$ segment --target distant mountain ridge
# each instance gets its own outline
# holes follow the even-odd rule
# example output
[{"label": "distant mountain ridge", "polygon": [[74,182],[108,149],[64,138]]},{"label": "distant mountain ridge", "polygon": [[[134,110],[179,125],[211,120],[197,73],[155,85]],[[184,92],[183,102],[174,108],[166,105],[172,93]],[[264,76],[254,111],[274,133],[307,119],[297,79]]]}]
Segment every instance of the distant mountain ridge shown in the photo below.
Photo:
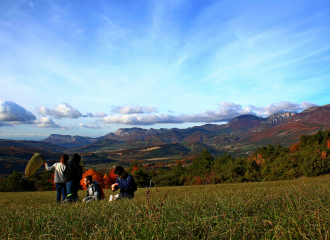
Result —
[{"label": "distant mountain ridge", "polygon": [[[276,113],[264,118],[253,115],[242,115],[234,118],[225,124],[208,124],[182,129],[175,128],[167,129],[163,128],[157,129],[152,128],[146,129],[136,127],[130,128],[121,128],[114,132],[106,134],[107,135],[98,138],[94,138],[78,136],[52,134],[47,138],[41,141],[51,143],[68,148],[80,148],[87,145],[96,143],[98,141],[104,139],[110,139],[123,142],[124,141],[129,141],[142,139],[143,140],[148,140],[148,143],[153,144],[163,144],[179,142],[202,142],[216,135],[214,133],[234,135],[239,135],[245,133],[251,129],[260,127],[261,126],[265,126],[264,130],[275,125],[280,124],[288,118],[294,115],[294,113],[286,112],[284,113]],[[263,128],[257,130],[254,132],[260,132]],[[270,124],[269,127],[265,124]]]},{"label": "distant mountain ridge", "polygon": [[297,114],[289,112],[277,113],[264,117],[259,117],[255,115],[242,115],[234,118],[225,124],[208,124],[181,129],[175,128],[167,129],[163,128],[157,129],[152,128],[146,129],[136,127],[130,128],[121,128],[114,132],[98,138],[53,134],[43,141],[48,142],[69,148],[73,151],[93,152],[112,151],[122,149],[174,143],[188,144],[201,143],[221,151],[234,151],[234,149],[245,149],[245,146],[259,146],[263,144],[283,142],[283,144],[288,144],[297,140],[303,134],[310,134],[315,132],[317,128],[328,127],[322,125],[330,123],[330,103],[329,105],[313,107]]},{"label": "distant mountain ridge", "polygon": [[288,147],[299,141],[301,135],[315,134],[319,129],[326,130],[330,129],[330,103],[328,105],[313,107],[296,114],[288,112],[273,114],[264,118],[253,115],[241,115],[224,124],[208,124],[182,129],[175,128],[169,129],[162,129],[123,128],[98,138],[53,134],[43,141],[28,141],[0,140],[0,155],[4,167],[13,166],[6,170],[15,169],[15,162],[11,163],[12,159],[19,161],[29,159],[35,151],[43,153],[51,160],[59,158],[56,154],[77,152],[82,154],[90,164],[98,163],[121,164],[128,163],[134,160],[167,161],[175,159],[192,158],[198,154],[206,148],[216,157],[225,153],[230,154],[235,157],[246,156],[259,147],[270,144],[274,145],[279,143],[284,146]]},{"label": "distant mountain ridge", "polygon": [[100,139],[95,138],[78,136],[78,135],[73,136],[69,135],[53,134],[52,133],[49,137],[43,140],[40,141],[43,142],[47,142],[58,145],[63,147],[70,148],[76,148],[84,146],[90,144],[94,143]]}]

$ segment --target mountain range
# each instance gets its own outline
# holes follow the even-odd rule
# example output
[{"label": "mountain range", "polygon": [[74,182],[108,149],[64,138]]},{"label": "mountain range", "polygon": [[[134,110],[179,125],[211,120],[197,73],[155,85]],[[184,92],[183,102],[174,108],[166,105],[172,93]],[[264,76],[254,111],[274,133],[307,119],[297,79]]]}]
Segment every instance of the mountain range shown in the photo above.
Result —
[{"label": "mountain range", "polygon": [[[100,161],[103,159],[109,162],[120,161],[157,159],[159,160],[187,158],[196,155],[200,151],[206,148],[214,155],[220,155],[226,152],[234,156],[246,156],[259,147],[270,144],[280,144],[287,147],[299,141],[300,136],[314,134],[320,129],[326,130],[330,128],[330,103],[328,105],[313,107],[299,113],[292,113],[288,112],[280,113],[276,113],[264,118],[253,115],[242,115],[234,118],[225,124],[208,124],[182,129],[175,128],[167,129],[163,128],[159,129],[125,128],[121,128],[114,132],[98,138],[53,134],[41,141],[26,141],[0,140],[0,159],[29,159],[28,153],[39,150],[50,157],[57,156],[50,153],[69,153],[78,152],[88,156],[89,161],[95,160]],[[25,155],[21,153],[23,148],[30,149],[25,151]]]},{"label": "mountain range", "polygon": [[184,129],[173,128],[169,129],[162,128],[158,129],[144,129],[135,127],[131,128],[121,128],[114,132],[98,138],[53,134],[40,142],[46,142],[68,148],[73,151],[83,152],[94,151],[94,152],[103,151],[115,150],[165,144],[178,143],[184,144],[201,143],[209,147],[222,151],[232,152],[236,155],[246,151],[246,149],[263,145],[280,143],[283,145],[289,145],[297,142],[302,134],[312,134],[320,129],[328,129],[330,125],[330,104],[322,106],[312,107],[300,113],[295,114],[290,112],[276,113],[264,118],[253,115],[242,115],[234,118],[225,124],[207,124],[200,126],[196,126]]}]

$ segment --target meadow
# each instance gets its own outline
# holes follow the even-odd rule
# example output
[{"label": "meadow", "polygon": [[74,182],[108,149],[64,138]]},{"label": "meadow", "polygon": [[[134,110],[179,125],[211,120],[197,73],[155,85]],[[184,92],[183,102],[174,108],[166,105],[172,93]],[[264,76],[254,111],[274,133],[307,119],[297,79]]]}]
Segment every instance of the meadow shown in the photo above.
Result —
[{"label": "meadow", "polygon": [[[152,187],[149,194],[147,189],[138,189],[135,199],[129,200],[122,200],[109,203],[108,199],[111,191],[105,190],[106,200],[92,203],[56,204],[55,199],[56,192],[1,192],[0,207],[1,212],[0,239],[7,239],[328,239],[330,227],[330,174],[314,178],[302,178],[290,181],[207,185],[172,187]],[[85,196],[84,190],[79,192],[81,199]]]}]

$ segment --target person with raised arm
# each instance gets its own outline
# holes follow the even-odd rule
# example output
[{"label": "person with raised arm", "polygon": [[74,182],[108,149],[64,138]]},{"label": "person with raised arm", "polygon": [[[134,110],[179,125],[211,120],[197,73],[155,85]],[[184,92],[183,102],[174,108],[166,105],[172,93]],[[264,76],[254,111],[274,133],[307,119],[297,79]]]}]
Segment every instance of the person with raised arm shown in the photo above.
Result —
[{"label": "person with raised arm", "polygon": [[61,194],[62,196],[62,202],[66,197],[67,193],[66,186],[66,182],[64,174],[69,157],[67,154],[62,154],[59,162],[57,162],[51,166],[50,166],[46,163],[44,164],[47,171],[54,171],[54,181],[57,192],[57,202],[59,203],[61,199]]}]

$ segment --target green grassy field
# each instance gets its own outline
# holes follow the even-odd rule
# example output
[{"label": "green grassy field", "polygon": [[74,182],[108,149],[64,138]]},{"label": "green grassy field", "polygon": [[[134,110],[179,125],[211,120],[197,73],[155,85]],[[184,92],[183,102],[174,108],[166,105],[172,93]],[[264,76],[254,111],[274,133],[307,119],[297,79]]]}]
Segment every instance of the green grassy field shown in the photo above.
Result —
[{"label": "green grassy field", "polygon": [[[330,228],[330,175],[316,178],[305,178],[289,181],[212,185],[159,188],[151,188],[151,194],[147,198],[146,189],[138,189],[136,196],[133,200],[122,200],[110,203],[106,200],[87,204],[80,203],[61,205],[55,204],[56,192],[39,192],[1,193],[0,205],[1,211],[0,239],[7,239],[328,239]],[[107,200],[111,193],[106,189]],[[85,196],[85,192],[81,191],[79,196]],[[164,196],[168,190],[168,197]]]}]

